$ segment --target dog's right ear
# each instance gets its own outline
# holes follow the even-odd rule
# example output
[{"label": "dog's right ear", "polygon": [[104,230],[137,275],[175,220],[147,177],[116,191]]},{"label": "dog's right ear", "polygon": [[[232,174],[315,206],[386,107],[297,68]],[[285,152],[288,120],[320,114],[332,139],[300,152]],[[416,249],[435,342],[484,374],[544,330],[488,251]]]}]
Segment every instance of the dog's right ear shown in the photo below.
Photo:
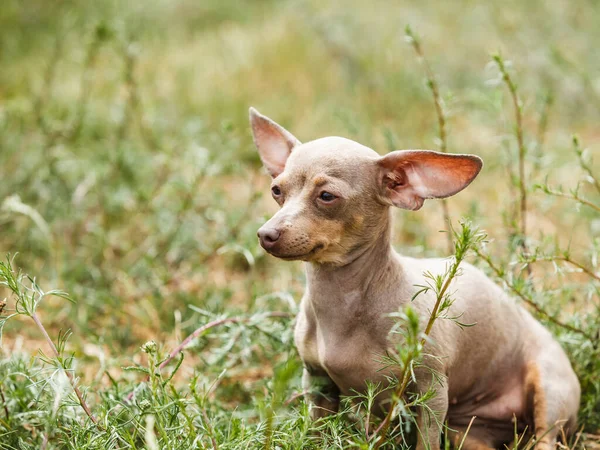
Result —
[{"label": "dog's right ear", "polygon": [[292,150],[295,146],[300,145],[300,141],[284,128],[267,117],[262,115],[251,106],[249,112],[253,138],[263,164],[273,179],[283,172],[287,160]]}]

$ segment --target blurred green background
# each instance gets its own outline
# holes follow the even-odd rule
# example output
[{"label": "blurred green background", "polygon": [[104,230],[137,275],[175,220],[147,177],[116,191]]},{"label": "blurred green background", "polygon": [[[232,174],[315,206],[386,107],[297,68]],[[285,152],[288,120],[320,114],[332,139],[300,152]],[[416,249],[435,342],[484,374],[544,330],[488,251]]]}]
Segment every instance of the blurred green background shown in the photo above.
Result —
[{"label": "blurred green background", "polygon": [[[469,217],[491,235],[490,253],[507,258],[511,212],[516,188],[510,174],[516,163],[513,104],[489,55],[499,51],[507,61],[522,100],[530,197],[529,226],[531,239],[571,246],[574,253],[586,257],[600,234],[598,213],[539,193],[532,186],[540,181],[571,188],[583,181],[582,193],[593,195],[571,147],[571,134],[578,134],[589,155],[597,154],[600,141],[600,4],[596,0],[414,1],[253,1],[213,0],[83,1],[3,0],[0,10],[0,255],[19,252],[15,263],[47,286],[70,291],[77,304],[49,299],[41,313],[50,330],[72,328],[76,337],[70,343],[86,382],[104,384],[103,370],[122,377],[118,367],[140,361],[139,345],[153,338],[168,350],[212,315],[275,310],[294,311],[303,287],[302,264],[281,262],[264,254],[255,237],[256,230],[277,207],[268,194],[269,178],[262,170],[249,133],[247,114],[251,105],[288,128],[302,141],[334,134],[354,139],[383,153],[400,148],[439,148],[437,120],[423,65],[403,35],[407,24],[419,35],[427,59],[437,79],[448,118],[449,151],[481,155],[486,167],[470,188],[448,202],[452,218]],[[248,344],[251,352],[232,352],[210,368],[201,353],[212,345],[207,337],[186,363],[183,373],[218,373],[227,366],[229,383],[242,383],[234,397],[246,403],[276,362],[298,359],[289,338],[283,347]],[[430,201],[418,212],[397,212],[395,243],[403,253],[418,256],[447,255],[440,202]],[[590,282],[576,276],[564,281],[570,293],[550,298],[550,310],[584,314],[599,302],[597,290],[579,296],[571,293]],[[23,349],[35,354],[40,335],[25,323],[6,325],[2,350],[6,356]],[[535,271],[537,287],[557,285],[554,268],[542,266]]]}]

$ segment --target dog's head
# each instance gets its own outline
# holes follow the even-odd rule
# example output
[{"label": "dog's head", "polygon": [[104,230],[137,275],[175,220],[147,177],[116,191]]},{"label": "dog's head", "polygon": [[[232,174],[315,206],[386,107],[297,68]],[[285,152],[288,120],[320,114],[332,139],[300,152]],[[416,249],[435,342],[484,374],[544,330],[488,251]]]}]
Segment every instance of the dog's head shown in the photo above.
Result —
[{"label": "dog's head", "polygon": [[281,209],[257,231],[261,245],[271,254],[282,259],[341,264],[348,260],[348,255],[379,238],[387,218],[387,210],[390,205],[412,210],[420,209],[425,199],[448,197],[467,187],[480,171],[483,163],[478,156],[447,154],[424,150],[408,150],[391,152],[382,158],[373,150],[353,141],[338,137],[326,137],[303,144],[284,128],[251,108],[250,119],[254,140],[263,163],[272,178],[271,192]]}]

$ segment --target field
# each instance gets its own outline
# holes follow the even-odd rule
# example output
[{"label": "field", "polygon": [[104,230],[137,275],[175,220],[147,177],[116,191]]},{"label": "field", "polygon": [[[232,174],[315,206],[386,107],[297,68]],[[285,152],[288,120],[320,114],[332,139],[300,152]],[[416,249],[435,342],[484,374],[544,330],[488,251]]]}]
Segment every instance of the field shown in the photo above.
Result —
[{"label": "field", "polygon": [[[445,203],[454,229],[465,219],[488,235],[466,258],[489,274],[552,331],[566,349],[582,384],[579,434],[565,444],[570,448],[600,448],[600,17],[600,4],[593,0],[508,1],[286,1],[182,0],[59,2],[4,0],[0,9],[0,261],[0,330],[0,449],[376,448],[407,447],[402,437],[411,422],[409,410],[381,442],[364,428],[360,412],[350,402],[341,413],[316,424],[310,422],[300,383],[302,367],[293,343],[292,329],[304,282],[302,263],[278,261],[261,250],[255,232],[278,207],[269,195],[270,178],[262,169],[248,126],[248,106],[254,106],[305,141],[328,135],[346,136],[384,153],[395,149],[422,148],[480,155],[486,166],[470,187]],[[442,201],[429,200],[419,212],[395,211],[394,245],[408,256],[451,256]],[[171,351],[201,327],[184,351],[165,361]]]}]

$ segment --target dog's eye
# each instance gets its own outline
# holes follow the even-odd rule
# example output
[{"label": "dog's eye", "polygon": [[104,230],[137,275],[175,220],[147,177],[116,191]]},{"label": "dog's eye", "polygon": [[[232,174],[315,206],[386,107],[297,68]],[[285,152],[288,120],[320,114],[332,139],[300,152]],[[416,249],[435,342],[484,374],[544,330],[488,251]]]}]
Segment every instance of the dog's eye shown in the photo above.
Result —
[{"label": "dog's eye", "polygon": [[319,195],[319,199],[325,202],[330,202],[336,199],[337,197],[334,195],[328,192],[324,191]]},{"label": "dog's eye", "polygon": [[281,195],[281,191],[279,187],[277,186],[273,186],[271,189],[273,196],[279,196]]}]

